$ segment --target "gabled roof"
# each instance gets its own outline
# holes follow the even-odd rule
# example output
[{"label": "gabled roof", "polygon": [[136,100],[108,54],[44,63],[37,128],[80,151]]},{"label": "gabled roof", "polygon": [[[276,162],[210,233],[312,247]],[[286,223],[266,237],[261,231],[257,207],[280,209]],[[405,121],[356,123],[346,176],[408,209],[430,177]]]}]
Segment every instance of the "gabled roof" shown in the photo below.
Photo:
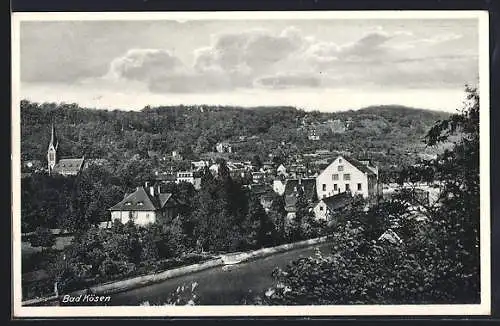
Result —
[{"label": "gabled roof", "polygon": [[299,179],[287,179],[285,185],[285,193],[284,191],[285,196],[288,195],[292,194],[301,186],[304,191],[305,195],[307,199],[312,199],[316,193],[316,180],[313,178],[302,178],[304,179],[300,179],[300,183],[299,184]]},{"label": "gabled roof", "polygon": [[66,174],[77,174],[82,169],[84,161],[84,158],[79,158],[75,159],[71,158],[66,158],[68,159],[60,159],[56,164],[53,169],[54,174],[55,173]]},{"label": "gabled roof", "polygon": [[359,170],[364,173],[371,176],[376,176],[375,172],[374,172],[364,164],[362,163],[358,160],[349,156],[347,156],[343,155],[342,157],[354,166]]},{"label": "gabled roof", "polygon": [[378,241],[387,241],[393,244],[400,244],[403,242],[401,238],[398,235],[398,234],[391,229],[387,229],[378,239]]},{"label": "gabled roof", "polygon": [[128,195],[120,202],[109,209],[111,211],[154,211],[163,208],[172,196],[172,194],[168,193],[161,193],[157,196],[153,196],[144,189],[144,187],[138,187],[135,192]]},{"label": "gabled roof", "polygon": [[353,201],[353,198],[351,194],[347,192],[343,192],[338,194],[321,199],[321,201],[322,201],[327,205],[328,209],[333,211],[338,209],[344,207],[349,204]]}]

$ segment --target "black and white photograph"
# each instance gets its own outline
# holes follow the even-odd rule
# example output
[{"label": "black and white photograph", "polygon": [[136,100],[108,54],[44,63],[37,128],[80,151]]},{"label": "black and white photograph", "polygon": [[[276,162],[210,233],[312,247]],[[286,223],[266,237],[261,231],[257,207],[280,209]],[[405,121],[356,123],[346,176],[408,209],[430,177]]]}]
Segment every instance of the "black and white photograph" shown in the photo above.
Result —
[{"label": "black and white photograph", "polygon": [[12,115],[13,277],[14,315],[22,317],[92,316],[219,316],[486,315],[490,314],[490,182],[488,13],[480,11],[389,11],[307,12],[241,12],[13,13],[12,18]]}]

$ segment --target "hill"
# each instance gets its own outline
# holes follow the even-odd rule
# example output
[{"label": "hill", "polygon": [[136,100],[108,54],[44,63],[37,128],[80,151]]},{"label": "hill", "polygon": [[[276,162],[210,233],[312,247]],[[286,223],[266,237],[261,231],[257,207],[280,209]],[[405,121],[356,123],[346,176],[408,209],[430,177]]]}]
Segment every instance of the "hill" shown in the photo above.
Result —
[{"label": "hill", "polygon": [[[251,159],[256,155],[266,161],[270,156],[286,158],[300,154],[322,149],[334,151],[346,151],[356,156],[368,156],[378,161],[381,166],[400,165],[411,161],[415,153],[424,150],[423,139],[427,131],[436,121],[448,117],[447,113],[396,106],[378,106],[336,113],[308,112],[291,107],[266,107],[246,108],[215,106],[203,106],[147,107],[138,112],[124,111],[90,110],[73,104],[37,103],[21,100],[21,153],[24,160],[38,159],[45,163],[51,123],[55,124],[59,136],[62,156],[85,156],[89,158],[106,158],[117,168],[135,156],[143,159],[164,158],[176,150],[186,159],[197,159],[205,153],[214,151],[217,142],[254,136],[252,141],[240,142],[238,150],[230,156],[235,159]],[[317,141],[310,141],[307,136],[312,129],[318,130],[321,138]],[[334,122],[346,127],[339,131],[326,126],[332,126]],[[161,165],[161,161],[154,164]]]}]

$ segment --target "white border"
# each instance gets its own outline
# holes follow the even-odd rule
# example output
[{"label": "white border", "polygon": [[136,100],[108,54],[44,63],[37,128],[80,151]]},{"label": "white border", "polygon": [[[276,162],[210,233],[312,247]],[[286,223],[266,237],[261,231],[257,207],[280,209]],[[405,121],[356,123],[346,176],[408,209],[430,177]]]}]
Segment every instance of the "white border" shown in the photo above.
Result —
[{"label": "white border", "polygon": [[[139,316],[144,317],[171,316],[333,316],[392,315],[396,316],[411,315],[489,315],[491,311],[490,230],[490,183],[489,82],[489,27],[488,12],[484,11],[339,11],[303,12],[133,12],[85,13],[81,12],[69,13],[12,13],[12,174],[13,244],[13,317],[82,317],[103,316],[124,317]],[[480,187],[481,215],[480,219],[481,279],[481,304],[473,305],[379,305],[295,306],[291,309],[285,306],[204,306],[184,307],[176,306],[152,307],[21,307],[21,248],[20,237],[21,233],[20,212],[20,114],[18,105],[20,98],[20,21],[111,20],[207,20],[207,19],[230,20],[242,20],[289,19],[297,20],[312,19],[473,19],[479,20],[480,77],[479,81],[480,101]]]}]

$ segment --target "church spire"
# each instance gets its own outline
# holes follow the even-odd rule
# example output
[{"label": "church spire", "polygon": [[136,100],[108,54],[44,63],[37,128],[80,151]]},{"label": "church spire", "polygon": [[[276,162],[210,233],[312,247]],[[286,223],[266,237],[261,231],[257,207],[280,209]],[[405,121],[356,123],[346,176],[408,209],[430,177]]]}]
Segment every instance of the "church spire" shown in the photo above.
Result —
[{"label": "church spire", "polygon": [[55,130],[54,124],[52,122],[51,131],[51,141],[50,139],[49,147],[53,147],[57,150],[58,145],[58,141]]},{"label": "church spire", "polygon": [[50,175],[52,171],[57,162],[57,156],[58,142],[55,130],[54,124],[52,124],[51,133],[51,139],[48,148],[47,154],[48,168],[48,169]]}]

